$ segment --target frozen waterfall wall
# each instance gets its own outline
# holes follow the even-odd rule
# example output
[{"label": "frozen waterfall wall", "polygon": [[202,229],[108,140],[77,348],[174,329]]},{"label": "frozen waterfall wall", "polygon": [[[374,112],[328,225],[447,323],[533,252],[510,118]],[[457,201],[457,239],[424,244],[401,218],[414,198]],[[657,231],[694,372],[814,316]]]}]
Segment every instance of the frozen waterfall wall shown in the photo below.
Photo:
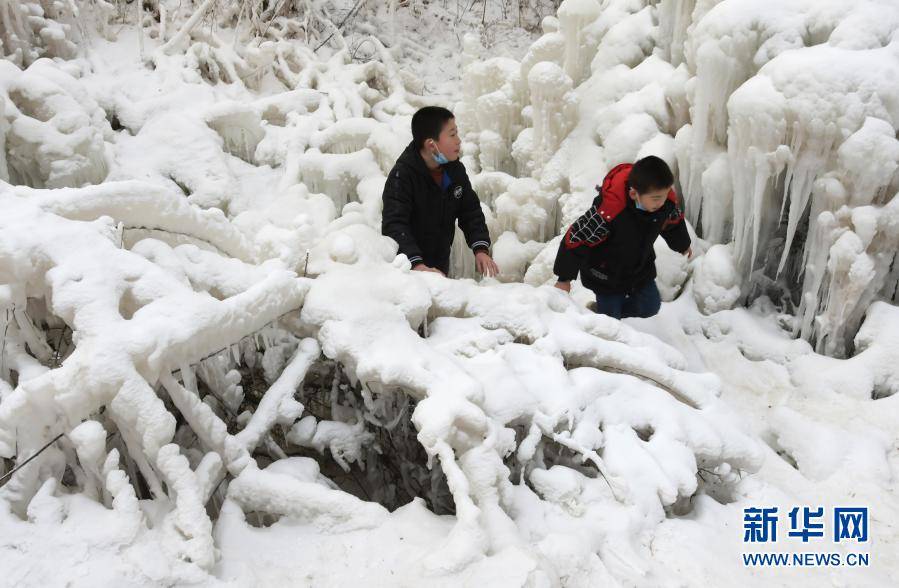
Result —
[{"label": "frozen waterfall wall", "polygon": [[[520,211],[540,211],[546,225],[534,237],[546,243],[589,204],[593,186],[615,164],[654,153],[675,168],[689,219],[701,237],[712,243],[732,243],[744,302],[765,294],[796,316],[793,332],[814,343],[819,352],[840,356],[852,353],[853,339],[869,305],[877,298],[896,303],[899,274],[895,261],[899,238],[899,139],[899,84],[899,4],[877,0],[850,3],[812,0],[742,2],[735,0],[564,0],[556,18],[544,19],[542,35],[519,63],[504,58],[470,59],[465,72],[467,94],[460,106],[470,167],[486,172],[534,177],[540,189],[514,198]],[[539,282],[551,278],[535,261],[524,280]],[[524,245],[508,237],[502,242],[523,252]],[[509,222],[494,225],[497,234],[509,229]],[[502,191],[491,202],[510,200]],[[542,258],[531,244],[531,261]],[[475,129],[464,121],[478,121]],[[465,50],[475,52],[474,41]]]},{"label": "frozen waterfall wall", "polygon": [[897,203],[899,151],[899,87],[890,82],[899,71],[899,7],[883,2],[839,3],[796,0],[787,3],[757,2],[749,6],[724,1],[710,8],[694,2],[670,2],[661,15],[672,14],[670,54],[673,60],[682,48],[673,49],[677,39],[684,38],[683,56],[691,75],[691,124],[678,131],[678,154],[689,214],[704,236],[715,241],[734,241],[737,265],[746,280],[746,295],[781,293],[797,306],[796,332],[815,343],[818,351],[833,355],[846,355],[868,306],[877,298],[896,302]]}]

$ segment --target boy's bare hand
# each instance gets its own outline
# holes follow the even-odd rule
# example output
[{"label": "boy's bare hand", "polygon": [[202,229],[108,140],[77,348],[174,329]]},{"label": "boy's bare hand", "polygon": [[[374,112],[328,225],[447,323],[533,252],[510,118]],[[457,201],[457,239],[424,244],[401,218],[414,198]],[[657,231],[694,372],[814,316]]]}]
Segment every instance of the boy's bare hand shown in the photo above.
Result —
[{"label": "boy's bare hand", "polygon": [[689,259],[692,258],[692,247],[690,247],[682,254],[685,256]]},{"label": "boy's bare hand", "polygon": [[554,286],[555,287],[568,293],[570,293],[571,287],[571,282],[565,282],[557,281]]},{"label": "boy's bare hand", "polygon": [[476,268],[478,272],[487,277],[491,277],[496,276],[499,272],[499,268],[489,254],[484,251],[479,251],[475,254],[476,264]]},{"label": "boy's bare hand", "polygon": [[430,272],[437,273],[445,277],[445,274],[441,270],[428,266],[423,263],[417,263],[412,269],[413,271],[417,271]]}]

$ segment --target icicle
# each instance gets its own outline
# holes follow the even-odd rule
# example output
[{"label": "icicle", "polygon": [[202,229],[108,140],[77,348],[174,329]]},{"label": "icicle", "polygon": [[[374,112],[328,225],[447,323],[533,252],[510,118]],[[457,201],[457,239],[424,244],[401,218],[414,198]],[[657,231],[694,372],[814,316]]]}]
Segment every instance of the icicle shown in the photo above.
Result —
[{"label": "icicle", "polygon": [[181,379],[186,389],[198,395],[198,390],[195,375],[191,366],[185,363],[181,363],[180,368]]},{"label": "icicle", "polygon": [[697,0],[663,0],[658,4],[659,38],[659,44],[667,54],[668,60],[672,65],[677,66],[685,61],[684,46],[687,35],[687,29],[693,23],[692,14]]},{"label": "icicle", "polygon": [[533,110],[533,150],[534,168],[532,175],[538,178],[543,167],[555,153],[564,138],[573,127],[577,106],[577,100],[572,91],[572,79],[556,65],[548,62],[541,62],[533,67],[528,76],[528,82]]},{"label": "icicle", "polygon": [[788,199],[790,203],[786,238],[782,255],[777,271],[778,276],[783,269],[790,254],[792,243],[802,216],[807,210],[815,179],[825,169],[834,149],[834,142],[839,133],[836,125],[832,122],[824,123],[817,118],[807,123],[796,121],[793,125],[791,151],[793,158],[787,166],[783,200],[785,206]]},{"label": "icicle", "polygon": [[588,56],[584,55],[583,42],[583,29],[600,15],[600,5],[594,0],[564,0],[560,6],[557,13],[560,24],[560,30],[565,39],[565,52],[564,65],[565,71],[576,86],[583,80],[586,66],[589,62]]}]

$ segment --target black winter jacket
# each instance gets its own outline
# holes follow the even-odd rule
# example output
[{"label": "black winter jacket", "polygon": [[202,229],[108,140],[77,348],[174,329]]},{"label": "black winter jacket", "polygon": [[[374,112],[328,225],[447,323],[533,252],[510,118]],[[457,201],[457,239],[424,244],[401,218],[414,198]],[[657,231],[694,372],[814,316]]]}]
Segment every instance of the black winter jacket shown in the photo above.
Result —
[{"label": "black winter jacket", "polygon": [[480,202],[471,185],[463,164],[457,160],[442,166],[444,172],[442,186],[437,185],[415,145],[411,143],[400,156],[387,178],[383,194],[382,234],[395,240],[399,246],[399,253],[405,254],[413,265],[420,262],[448,273],[450,250],[454,238],[456,221],[463,232],[468,245],[474,251],[490,249],[490,239]]},{"label": "black winter jacket", "polygon": [[632,166],[624,163],[610,171],[589,210],[576,220],[566,232],[560,244],[553,270],[561,282],[573,280],[580,274],[583,285],[599,294],[627,294],[638,290],[656,277],[654,242],[660,234],[672,250],[682,253],[687,251],[691,243],[682,211],[677,204],[677,197],[672,189],[663,206],[651,213],[637,209],[633,200],[629,197],[627,180]]}]

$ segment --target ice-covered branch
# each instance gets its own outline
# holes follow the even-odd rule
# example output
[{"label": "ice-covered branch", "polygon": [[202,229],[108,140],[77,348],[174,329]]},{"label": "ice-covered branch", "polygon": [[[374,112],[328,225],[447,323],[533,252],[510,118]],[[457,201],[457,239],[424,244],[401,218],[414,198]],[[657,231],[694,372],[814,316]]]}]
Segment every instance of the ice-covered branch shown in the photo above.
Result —
[{"label": "ice-covered branch", "polygon": [[191,33],[200,21],[204,18],[211,7],[215,4],[217,0],[205,0],[193,13],[173,37],[164,43],[160,49],[163,53],[170,55],[177,51],[180,47],[189,37]]},{"label": "ice-covered branch", "polygon": [[294,393],[303,380],[311,364],[319,358],[320,348],[315,340],[305,339],[300,342],[294,355],[289,361],[278,378],[266,392],[250,420],[241,432],[236,435],[237,440],[251,452],[275,423],[281,421],[290,424],[299,417],[303,407],[294,400]]},{"label": "ice-covered branch", "polygon": [[132,228],[159,229],[189,235],[209,243],[226,253],[244,261],[259,261],[252,242],[232,225],[218,209],[203,210],[188,203],[182,195],[155,185],[133,180],[126,180],[82,188],[66,188],[50,191],[33,191],[27,188],[17,187],[16,192],[39,204],[44,210],[75,220],[94,220],[103,216],[110,216]]}]

